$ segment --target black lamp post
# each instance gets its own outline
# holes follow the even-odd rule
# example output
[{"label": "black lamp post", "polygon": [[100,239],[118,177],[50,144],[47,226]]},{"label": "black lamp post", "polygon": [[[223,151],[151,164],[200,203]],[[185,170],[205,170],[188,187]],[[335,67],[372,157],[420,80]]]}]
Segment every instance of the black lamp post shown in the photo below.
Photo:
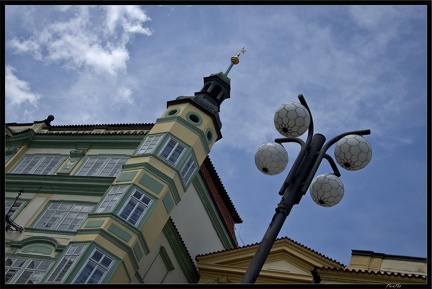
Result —
[{"label": "black lamp post", "polygon": [[[255,162],[259,170],[266,174],[272,175],[282,172],[286,166],[289,158],[282,143],[293,142],[301,144],[301,149],[279,192],[282,198],[275,210],[276,211],[266,232],[243,278],[241,283],[255,283],[268,255],[282,227],[284,222],[294,205],[299,203],[301,199],[311,184],[311,194],[314,201],[319,205],[328,207],[337,204],[343,196],[343,185],[339,179],[340,174],[334,161],[326,152],[330,146],[338,142],[335,149],[335,156],[338,163],[347,170],[357,170],[366,166],[371,159],[372,151],[368,141],[361,136],[370,134],[371,130],[362,130],[346,132],[337,136],[325,143],[326,138],[321,134],[313,134],[313,122],[311,113],[303,95],[298,95],[301,104],[292,102],[280,106],[275,114],[274,120],[276,129],[286,138],[277,138],[274,143],[267,143],[259,147],[255,156]],[[323,158],[328,161],[333,170],[333,174],[326,174],[318,176],[313,182],[311,182]],[[308,135],[305,142],[297,137],[303,134],[308,129]]]}]

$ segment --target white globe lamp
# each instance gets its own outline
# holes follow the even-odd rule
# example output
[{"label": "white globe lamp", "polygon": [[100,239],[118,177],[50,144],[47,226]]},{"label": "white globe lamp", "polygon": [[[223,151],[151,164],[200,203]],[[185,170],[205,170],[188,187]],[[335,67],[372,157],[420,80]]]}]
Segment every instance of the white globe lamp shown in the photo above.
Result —
[{"label": "white globe lamp", "polygon": [[288,163],[288,155],[285,149],[281,144],[275,142],[266,143],[261,145],[257,150],[255,156],[255,163],[258,169],[263,173],[269,175],[274,175],[278,174],[283,171],[286,167]]},{"label": "white globe lamp", "polygon": [[334,153],[336,160],[341,166],[347,170],[354,171],[359,170],[365,167],[370,161],[372,157],[372,149],[370,144],[363,136],[359,135],[347,135],[340,139],[336,145]]},{"label": "white globe lamp", "polygon": [[306,107],[299,103],[295,102],[288,102],[278,107],[274,115],[274,121],[275,127],[280,134],[287,137],[297,137],[302,135],[309,128],[311,118],[309,112]]},{"label": "white globe lamp", "polygon": [[321,206],[326,207],[332,207],[340,202],[344,194],[344,185],[338,177],[333,174],[323,174],[316,177],[312,182],[310,188],[310,192],[311,196],[315,203]]}]

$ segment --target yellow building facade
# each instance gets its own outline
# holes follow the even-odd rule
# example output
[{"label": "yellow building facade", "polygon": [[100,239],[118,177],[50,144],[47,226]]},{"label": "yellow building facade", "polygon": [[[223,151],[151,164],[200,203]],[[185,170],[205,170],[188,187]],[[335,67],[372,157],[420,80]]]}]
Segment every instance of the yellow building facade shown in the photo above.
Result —
[{"label": "yellow building facade", "polygon": [[[260,284],[309,284],[313,283],[326,284],[381,284],[385,285],[390,284],[401,286],[405,284],[427,284],[427,258],[422,258],[392,255],[377,253],[371,251],[353,250],[349,266],[336,261],[289,238],[283,237],[276,240],[255,283]],[[200,276],[199,283],[204,284],[227,283],[240,283],[257,249],[259,244],[253,244],[242,247],[204,254],[196,257]]]}]

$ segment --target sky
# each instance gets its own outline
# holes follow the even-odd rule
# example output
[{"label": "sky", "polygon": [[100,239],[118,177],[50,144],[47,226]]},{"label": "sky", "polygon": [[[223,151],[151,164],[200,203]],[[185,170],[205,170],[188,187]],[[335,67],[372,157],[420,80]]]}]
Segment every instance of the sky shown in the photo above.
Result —
[{"label": "sky", "polygon": [[[298,95],[303,94],[312,113],[315,132],[323,134],[328,140],[342,133],[355,130],[370,129],[372,134],[365,136],[372,148],[372,160],[363,170],[349,171],[339,168],[346,193],[340,203],[330,208],[318,206],[312,199],[308,190],[286,219],[279,237],[287,237],[347,266],[353,250],[367,250],[386,254],[427,257],[427,207],[427,158],[427,7],[420,5],[399,6],[395,5],[184,5],[102,6],[6,5],[5,13],[5,121],[22,123],[43,120],[50,114],[54,115],[53,125],[135,123],[153,123],[165,112],[167,102],[181,96],[192,96],[203,87],[203,77],[226,70],[230,64],[230,59],[244,47],[246,51],[229,73],[231,80],[231,97],[221,105],[222,137],[213,147],[210,156],[220,178],[243,222],[234,226],[239,246],[260,242],[280,201],[279,190],[300,149],[298,143],[285,143],[289,160],[287,168],[281,174],[273,176],[264,175],[255,167],[254,154],[260,145],[281,137],[273,123],[274,113],[281,104],[298,100]],[[315,175],[331,172],[331,167],[324,160]],[[333,145],[326,153],[334,156]]]}]

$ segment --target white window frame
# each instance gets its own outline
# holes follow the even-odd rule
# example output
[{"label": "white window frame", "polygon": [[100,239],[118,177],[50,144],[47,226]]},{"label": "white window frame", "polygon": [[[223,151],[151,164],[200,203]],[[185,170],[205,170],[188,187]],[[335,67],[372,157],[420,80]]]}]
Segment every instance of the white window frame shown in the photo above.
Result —
[{"label": "white window frame", "polygon": [[129,186],[127,185],[121,185],[119,186],[111,186],[103,199],[97,209],[96,212],[97,213],[112,212],[114,208],[118,202],[120,198],[126,191]]},{"label": "white window frame", "polygon": [[41,215],[33,226],[33,228],[51,230],[72,231],[76,231],[82,224],[87,217],[89,212],[95,207],[92,204],[67,202],[51,202]]},{"label": "white window frame", "polygon": [[131,224],[135,226],[140,223],[141,220],[146,213],[153,202],[153,199],[147,194],[135,188],[119,212],[118,215],[125,220]]},{"label": "white window frame", "polygon": [[158,154],[159,158],[160,157],[169,163],[174,166],[176,166],[179,161],[186,150],[186,146],[181,143],[177,140],[172,137],[169,137],[165,143],[163,147]]},{"label": "white window frame", "polygon": [[185,185],[188,184],[195,172],[197,171],[198,167],[196,163],[192,154],[191,154],[183,166],[180,171],[183,181]]},{"label": "white window frame", "polygon": [[[100,284],[103,280],[115,261],[115,259],[107,254],[98,249],[94,249],[90,255],[86,262],[75,278],[72,283],[77,284]],[[89,282],[94,275],[98,271],[103,273],[96,282]],[[103,255],[99,259],[95,259],[95,255],[97,253]],[[85,276],[81,274],[86,274],[86,270],[91,269],[90,275]],[[85,279],[84,282],[78,282],[78,279]],[[110,262],[107,265],[106,262]]]},{"label": "white window frame", "polygon": [[47,281],[47,283],[62,283],[65,277],[77,261],[87,246],[87,244],[74,244],[69,246],[69,247],[60,261]]},{"label": "white window frame", "polygon": [[46,155],[32,154],[28,154],[23,156],[23,157],[18,164],[12,171],[11,173],[16,174],[34,174],[49,175],[53,175],[57,169],[59,167],[66,157],[59,155]]},{"label": "white window frame", "polygon": [[118,175],[121,170],[123,165],[128,161],[128,157],[122,156],[109,156],[91,155],[87,155],[83,163],[74,175],[81,176],[93,176],[114,177]]},{"label": "white window frame", "polygon": [[136,153],[136,155],[147,154],[153,153],[155,149],[158,144],[161,140],[163,136],[162,134],[157,134],[155,135],[147,135],[146,139],[145,140]]},{"label": "white window frame", "polygon": [[[49,260],[41,259],[32,259],[21,257],[6,257],[5,264],[5,278],[10,273],[12,273],[8,280],[5,280],[5,283],[14,284],[36,284],[40,282],[46,274],[54,262]],[[9,260],[13,262],[8,266],[7,262]],[[31,266],[36,268],[30,268]]]}]

